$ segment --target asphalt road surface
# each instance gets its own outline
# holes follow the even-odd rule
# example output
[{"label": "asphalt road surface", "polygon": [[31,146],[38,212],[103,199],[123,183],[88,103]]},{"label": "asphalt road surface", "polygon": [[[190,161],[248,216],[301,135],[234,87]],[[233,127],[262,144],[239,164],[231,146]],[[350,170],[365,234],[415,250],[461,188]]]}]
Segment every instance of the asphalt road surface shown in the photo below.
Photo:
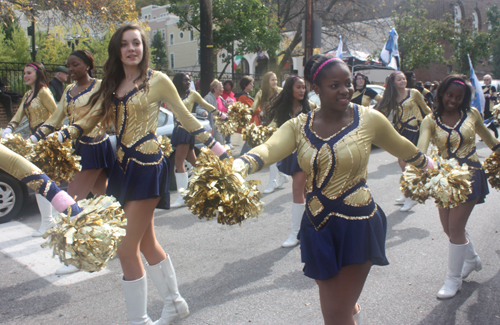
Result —
[{"label": "asphalt road surface", "polygon": [[[191,315],[183,320],[176,320],[175,324],[322,324],[317,284],[303,275],[299,247],[289,249],[281,248],[281,243],[288,237],[292,204],[291,183],[287,183],[284,188],[264,196],[265,210],[260,217],[246,221],[240,226],[222,226],[213,221],[198,220],[186,207],[169,211],[157,210],[155,214],[156,233],[159,241],[172,260],[176,270],[181,293],[189,304]],[[500,193],[492,189],[484,204],[476,206],[469,221],[467,229],[483,262],[483,270],[471,274],[456,297],[448,300],[438,300],[435,295],[444,282],[447,266],[448,241],[440,226],[437,209],[432,201],[416,206],[409,212],[400,212],[393,200],[399,196],[399,169],[395,158],[375,147],[370,157],[368,182],[375,200],[386,213],[388,222],[386,251],[391,265],[372,268],[359,301],[362,309],[362,324],[500,324]],[[54,272],[60,265],[49,249],[41,249],[42,239],[31,237],[31,233],[38,228],[40,220],[35,203],[25,206],[20,218],[0,226],[0,324],[127,324],[127,317],[121,283],[121,269],[118,259],[113,259],[105,270],[92,274],[81,272],[64,276],[55,276]],[[163,302],[149,279],[148,313],[154,321],[160,317]],[[261,190],[268,184],[268,168],[250,177],[262,181]],[[482,142],[478,142],[478,153],[482,161],[491,152]]]}]

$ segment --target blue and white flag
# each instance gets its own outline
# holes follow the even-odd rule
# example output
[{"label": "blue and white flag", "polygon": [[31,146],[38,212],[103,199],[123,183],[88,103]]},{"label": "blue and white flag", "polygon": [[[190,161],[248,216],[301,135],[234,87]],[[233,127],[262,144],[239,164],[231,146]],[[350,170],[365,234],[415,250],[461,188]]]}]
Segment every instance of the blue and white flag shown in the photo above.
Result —
[{"label": "blue and white flag", "polygon": [[342,53],[343,49],[343,45],[342,38],[343,37],[339,36],[339,44],[337,49],[336,56],[337,57],[341,59],[343,59],[343,55]]},{"label": "blue and white flag", "polygon": [[400,70],[399,54],[398,45],[398,35],[395,29],[393,27],[389,33],[389,37],[387,41],[380,54],[380,59],[386,67],[387,66]]},{"label": "blue and white flag", "polygon": [[474,87],[473,92],[473,98],[471,102],[471,106],[477,108],[481,114],[483,114],[485,106],[485,100],[482,88],[476,75],[474,71],[472,63],[469,54],[468,57],[470,68],[470,80],[473,87]]}]

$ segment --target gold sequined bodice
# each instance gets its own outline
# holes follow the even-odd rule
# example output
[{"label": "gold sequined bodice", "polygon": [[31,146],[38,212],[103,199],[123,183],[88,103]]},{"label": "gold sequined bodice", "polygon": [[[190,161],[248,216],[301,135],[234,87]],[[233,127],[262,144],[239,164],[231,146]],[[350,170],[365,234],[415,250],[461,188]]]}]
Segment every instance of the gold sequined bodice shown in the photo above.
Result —
[{"label": "gold sequined bodice", "polygon": [[408,96],[398,107],[398,108],[395,112],[394,120],[396,129],[401,129],[405,123],[411,126],[419,126],[427,114],[431,112],[429,108],[426,104],[421,94],[418,90],[414,89],[410,89]]},{"label": "gold sequined bodice", "polygon": [[28,97],[31,95],[32,91],[28,91],[24,96],[18,110],[15,115],[10,122],[12,126],[17,126],[25,115],[27,116],[32,133],[34,133],[39,126],[44,122],[53,114],[56,109],[56,104],[49,89],[46,87],[42,87],[39,91],[36,97],[32,98],[30,102],[27,104]]}]

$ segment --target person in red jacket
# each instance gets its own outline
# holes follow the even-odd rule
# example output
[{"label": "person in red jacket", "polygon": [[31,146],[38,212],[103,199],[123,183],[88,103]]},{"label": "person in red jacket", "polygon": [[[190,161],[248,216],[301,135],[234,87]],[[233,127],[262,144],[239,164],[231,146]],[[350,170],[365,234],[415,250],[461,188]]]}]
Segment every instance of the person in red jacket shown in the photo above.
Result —
[{"label": "person in red jacket", "polygon": [[[254,100],[250,95],[249,92],[253,90],[254,86],[254,79],[249,75],[243,77],[240,81],[240,85],[241,91],[235,94],[236,101],[240,102],[247,105],[248,107],[252,107]],[[262,124],[260,116],[261,111],[259,107],[253,114],[252,118],[250,123],[253,123],[257,125],[261,125]],[[252,149],[245,143],[240,154],[242,155]],[[241,133],[241,129],[238,129],[237,133]]]}]

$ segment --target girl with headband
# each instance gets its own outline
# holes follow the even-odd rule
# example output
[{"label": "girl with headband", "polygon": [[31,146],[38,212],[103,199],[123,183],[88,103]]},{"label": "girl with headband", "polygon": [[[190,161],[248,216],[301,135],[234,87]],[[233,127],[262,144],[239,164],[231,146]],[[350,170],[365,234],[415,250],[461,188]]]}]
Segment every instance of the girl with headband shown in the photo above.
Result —
[{"label": "girl with headband", "polygon": [[229,157],[224,149],[185,107],[172,82],[165,74],[149,69],[149,52],[147,36],[139,26],[134,24],[126,24],[117,29],[111,38],[101,86],[90,98],[87,113],[57,135],[60,140],[67,138],[75,139],[89,134],[100,123],[102,133],[113,123],[117,132],[117,147],[116,160],[111,170],[106,193],[115,197],[122,205],[127,222],[126,232],[117,251],[123,271],[122,281],[129,320],[131,324],[153,324],[147,313],[147,285],[146,272],[141,259],[141,252],[147,261],[146,268],[163,299],[162,317],[155,324],[169,324],[176,318],[183,318],[189,315],[188,305],[179,293],[175,272],[170,257],[164,251],[155,237],[154,214],[155,208],[169,209],[169,188],[170,162],[165,157],[155,134],[157,127],[160,103],[165,102],[184,128],[203,143],[222,159]]},{"label": "girl with headband", "polygon": [[[24,95],[18,110],[6,128],[2,133],[2,137],[6,137],[16,129],[25,115],[28,119],[30,130],[32,134],[53,114],[56,109],[56,104],[52,95],[48,87],[48,81],[44,67],[42,63],[35,62],[27,63],[24,69],[24,79],[26,84],[32,88]],[[35,195],[41,217],[41,223],[39,229],[32,235],[35,237],[40,237],[49,229],[54,225],[52,217],[52,205],[40,194]]]},{"label": "girl with headband", "polygon": [[[368,161],[372,143],[419,168],[432,167],[432,162],[409,141],[397,133],[386,118],[379,112],[350,102],[354,90],[349,67],[341,60],[322,55],[315,55],[306,63],[305,76],[321,99],[321,108],[298,116],[284,123],[269,140],[234,161],[233,170],[244,175],[253,173],[275,162],[280,161],[296,151],[299,165],[307,175],[305,209],[299,233],[302,261],[305,275],[316,280],[319,287],[320,302],[325,324],[352,324],[358,322],[359,308],[357,301],[372,265],[388,265],[385,253],[385,243],[387,223],[384,211],[374,202],[366,183]],[[285,142],[281,139],[292,139]]]},{"label": "girl with headband", "polygon": [[364,75],[360,73],[356,73],[354,77],[354,88],[355,90],[351,102],[355,103],[359,105],[366,106],[368,107],[371,101],[374,100],[378,102],[382,97],[382,96],[372,89],[367,86],[368,82],[368,78]]},{"label": "girl with headband", "polygon": [[[279,128],[287,121],[303,113],[306,114],[310,111],[316,109],[316,104],[308,100],[305,83],[303,79],[299,77],[288,77],[284,84],[283,90],[273,102],[268,109],[268,113],[267,118],[271,121],[270,125]],[[280,177],[284,177],[281,174],[292,176],[292,190],[293,196],[291,230],[288,238],[282,245],[282,247],[295,247],[299,242],[297,238],[304,209],[306,175],[299,165],[297,157],[297,150],[294,153],[277,163],[278,169],[280,171]]]},{"label": "girl with headband", "polygon": [[[184,200],[178,189],[188,188],[188,174],[185,169],[184,162],[186,159],[194,166],[196,163],[196,156],[194,151],[195,137],[189,132],[183,128],[179,120],[174,119],[174,128],[171,142],[173,147],[175,147],[175,176],[178,194],[176,201],[169,206],[172,208],[177,208],[185,205]],[[207,111],[217,114],[221,116],[226,115],[204,100],[198,92],[190,90],[191,79],[189,75],[185,73],[176,73],[173,79],[173,83],[179,96],[188,110],[192,113],[196,113],[204,116],[208,116]],[[194,112],[195,103],[199,104]]]},{"label": "girl with headband", "polygon": [[446,159],[454,158],[461,164],[467,164],[472,172],[472,192],[468,197],[467,201],[451,209],[439,208],[439,216],[443,229],[449,240],[448,272],[444,284],[437,294],[437,298],[451,298],[461,289],[462,281],[473,271],[479,271],[482,267],[482,263],[474,249],[472,242],[465,228],[475,204],[483,203],[485,197],[489,192],[486,176],[476,152],[475,135],[479,135],[486,145],[500,155],[500,143],[492,135],[484,125],[480,114],[476,108],[470,106],[472,91],[463,78],[457,75],[450,75],[443,80],[437,90],[437,109],[422,122],[418,147],[422,152],[426,152],[430,142],[434,143],[438,148],[439,154]]},{"label": "girl with headband", "polygon": [[[416,89],[412,89],[406,88],[407,82],[404,72],[396,71],[386,78],[386,88],[382,98],[374,108],[385,114],[388,117],[393,111],[393,125],[397,132],[416,145],[418,141],[419,135],[420,125],[425,116],[432,112],[426,104],[422,94]],[[403,204],[399,211],[409,211],[417,202],[403,196],[395,200],[397,204]],[[404,171],[406,163],[400,159],[398,160],[401,170]]]},{"label": "girl with headband", "polygon": [[[278,95],[282,91],[282,87],[278,87],[278,80],[276,75],[273,71],[268,71],[263,75],[261,89],[257,93],[255,97],[254,102],[251,108],[252,113],[255,113],[259,109],[263,112],[264,120],[267,120],[267,108],[270,104]],[[288,176],[283,174],[280,176],[276,164],[270,165],[269,182],[263,193],[266,194],[272,193],[275,189],[281,187],[284,183],[288,182]],[[245,143],[241,153],[242,154],[248,151],[251,148]],[[278,182],[278,176],[280,177]]]},{"label": "girl with headband", "polygon": [[[100,87],[101,81],[92,77],[91,72],[94,68],[94,58],[87,50],[75,50],[67,59],[68,72],[74,83],[66,87],[62,95],[56,111],[38,130],[35,134],[31,136],[31,140],[35,143],[61,127],[64,119],[68,118],[70,124],[75,122],[82,113],[81,108]],[[99,127],[95,127],[88,135],[78,138],[74,143],[75,155],[81,156],[81,162],[82,170],[76,174],[74,180],[68,184],[67,192],[78,200],[85,199],[90,192],[94,195],[105,195],[108,175],[114,162],[114,152],[107,133],[101,135]],[[55,273],[59,275],[72,273],[79,271],[74,265],[60,267]]]}]

